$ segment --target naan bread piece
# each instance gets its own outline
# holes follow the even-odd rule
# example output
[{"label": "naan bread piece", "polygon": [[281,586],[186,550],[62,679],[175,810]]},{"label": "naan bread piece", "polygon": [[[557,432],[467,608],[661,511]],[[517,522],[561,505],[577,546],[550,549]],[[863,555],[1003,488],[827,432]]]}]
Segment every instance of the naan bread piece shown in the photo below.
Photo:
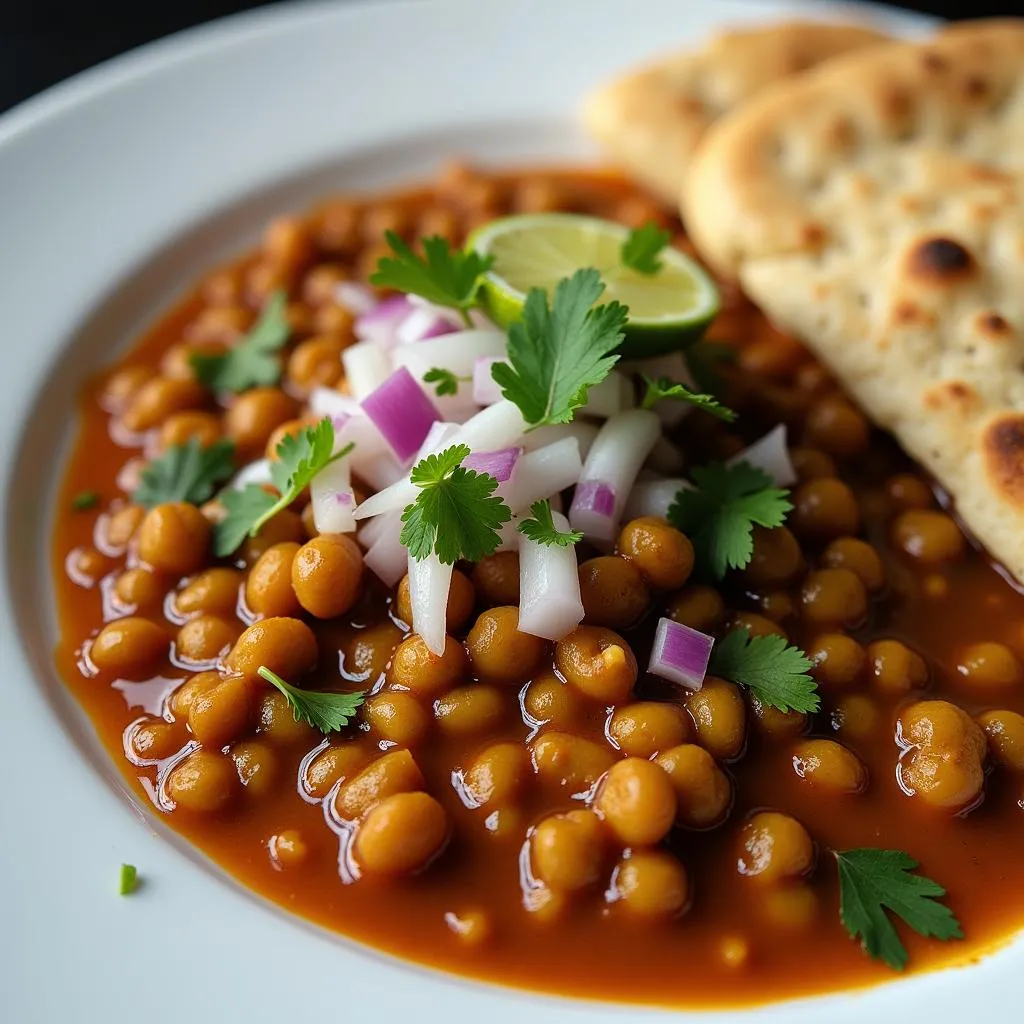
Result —
[{"label": "naan bread piece", "polygon": [[950,493],[965,524],[999,561],[1024,583],[1024,20],[963,25],[923,45],[895,44],[841,60],[776,88],[712,130],[699,153],[684,193],[683,215],[701,253],[722,273],[733,276],[772,319],[810,345],[878,424],[890,430]]},{"label": "naan bread piece", "polygon": [[675,54],[605,85],[588,98],[584,111],[584,124],[596,141],[632,176],[668,202],[675,204],[690,160],[699,140],[714,120],[770,84],[814,66],[839,54],[889,39],[863,26],[794,21],[727,32],[711,40],[702,51]]}]

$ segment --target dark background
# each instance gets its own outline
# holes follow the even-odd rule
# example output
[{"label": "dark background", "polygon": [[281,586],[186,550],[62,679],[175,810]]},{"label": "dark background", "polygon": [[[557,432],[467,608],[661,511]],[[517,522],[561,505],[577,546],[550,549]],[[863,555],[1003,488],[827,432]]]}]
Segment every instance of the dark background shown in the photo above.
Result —
[{"label": "dark background", "polygon": [[[139,0],[127,4],[114,0],[0,0],[0,111],[7,108],[54,83],[96,63],[141,44],[179,30],[221,16],[265,4],[267,0]],[[921,0],[909,0],[901,6],[955,18],[991,16],[997,14],[1024,13],[1024,0],[1006,2]],[[682,2],[713,2],[713,0],[678,0]]]}]

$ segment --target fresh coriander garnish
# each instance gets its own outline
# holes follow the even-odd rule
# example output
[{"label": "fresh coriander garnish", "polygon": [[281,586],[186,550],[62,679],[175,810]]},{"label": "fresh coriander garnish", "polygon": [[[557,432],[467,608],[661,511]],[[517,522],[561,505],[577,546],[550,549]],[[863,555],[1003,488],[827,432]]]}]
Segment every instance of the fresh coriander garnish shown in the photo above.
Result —
[{"label": "fresh coriander garnish", "polygon": [[492,376],[502,389],[503,396],[518,406],[530,426],[571,422],[575,410],[585,404],[589,388],[605,379],[618,360],[615,351],[621,343],[628,314],[626,307],[614,301],[598,306],[593,305],[605,290],[597,269],[585,268],[558,283],[549,309],[547,293],[541,288],[530,289],[524,304],[522,320],[509,326],[508,343],[509,363],[497,362],[492,366]]},{"label": "fresh coriander garnish", "polygon": [[325,734],[340,730],[347,725],[364,701],[364,692],[344,693],[305,690],[294,686],[262,664],[257,670],[259,675],[278,689],[287,699],[296,721],[303,721]]},{"label": "fresh coriander garnish", "polygon": [[655,379],[642,375],[646,388],[642,403],[643,409],[650,409],[661,399],[672,399],[686,402],[711,414],[727,422],[734,422],[737,414],[731,409],[721,403],[711,394],[694,391],[685,384],[665,378]]},{"label": "fresh coriander garnish", "polygon": [[460,383],[473,381],[471,376],[458,376],[452,371],[443,368],[433,367],[424,374],[423,381],[429,384],[436,384],[435,390],[436,396],[457,395]]},{"label": "fresh coriander garnish", "polygon": [[214,552],[222,558],[234,551],[246,536],[255,536],[264,523],[292,503],[319,472],[331,463],[347,455],[355,447],[351,443],[334,453],[334,424],[327,416],[314,425],[307,427],[297,435],[286,435],[276,448],[277,458],[270,466],[271,483],[279,492],[277,499],[258,484],[250,484],[241,490],[227,489],[220,494],[220,501],[227,514],[214,528]]},{"label": "fresh coriander garnish", "polygon": [[133,864],[121,864],[119,879],[119,894],[123,896],[129,895],[135,892],[138,886],[138,882],[137,869]]},{"label": "fresh coriander garnish", "polygon": [[238,393],[253,387],[275,385],[281,376],[280,360],[275,356],[291,335],[291,327],[286,317],[287,297],[285,291],[279,290],[272,293],[266,301],[256,322],[243,338],[224,353],[214,354],[193,353],[188,360],[200,381],[212,390]]},{"label": "fresh coriander garnish", "polygon": [[903,851],[870,848],[832,852],[837,862],[840,885],[840,917],[851,938],[859,938],[863,949],[871,956],[881,960],[894,970],[902,970],[908,961],[908,954],[885,910],[889,910],[919,934],[945,941],[964,937],[961,927],[950,908],[936,901],[946,894],[946,890],[928,877],[911,873],[918,867],[918,863]]},{"label": "fresh coriander garnish", "polygon": [[376,271],[370,276],[370,283],[379,287],[392,288],[408,294],[415,294],[438,305],[458,310],[467,326],[473,326],[467,311],[475,305],[483,277],[493,262],[493,256],[483,256],[474,251],[452,250],[448,242],[439,236],[422,239],[422,245],[425,258],[418,255],[394,232],[388,231],[384,235],[395,256],[380,258]]},{"label": "fresh coriander garnish", "polygon": [[550,546],[569,547],[581,541],[585,535],[578,531],[559,531],[553,521],[551,505],[549,499],[542,499],[531,505],[532,519],[524,519],[517,526],[518,531],[535,542]]},{"label": "fresh coriander garnish", "polygon": [[651,221],[631,231],[620,249],[621,260],[624,265],[644,275],[653,275],[659,272],[663,265],[658,256],[671,239],[671,232],[661,229]]},{"label": "fresh coriander garnish", "polygon": [[100,500],[98,493],[91,490],[84,490],[75,494],[71,501],[72,508],[77,511],[84,511],[96,507]]},{"label": "fresh coriander garnish", "polygon": [[463,468],[460,463],[471,453],[467,445],[455,445],[439,453],[427,456],[413,467],[409,480],[421,489],[416,500],[405,508],[401,518],[403,523],[400,540],[414,559],[421,560],[435,552],[442,563],[453,564],[460,559],[476,561],[494,552],[500,543],[499,527],[511,519],[511,512],[502,499],[492,495],[498,485],[494,477]]},{"label": "fresh coriander garnish", "polygon": [[807,713],[819,710],[820,700],[816,682],[809,674],[812,664],[803,651],[795,647],[788,646],[784,638],[777,635],[752,637],[747,629],[737,629],[727,634],[713,646],[709,664],[709,672],[745,687],[764,704],[785,712],[791,710]]},{"label": "fresh coriander garnish", "polygon": [[215,486],[230,478],[234,471],[235,443],[226,439],[219,440],[204,448],[194,436],[184,444],[172,445],[142,470],[139,484],[132,496],[133,502],[147,508],[163,503],[182,501],[198,505],[212,497]]},{"label": "fresh coriander garnish", "polygon": [[751,560],[753,549],[752,533],[754,524],[769,528],[780,527],[791,508],[787,490],[774,487],[772,477],[742,460],[730,466],[717,462],[694,468],[690,474],[697,487],[679,490],[667,514],[670,523],[689,537],[693,544],[700,564],[717,579],[723,578],[729,568],[744,568]]},{"label": "fresh coriander garnish", "polygon": [[686,352],[685,357],[688,369],[695,383],[703,392],[712,393],[719,392],[725,382],[722,373],[722,368],[735,362],[735,350],[728,345],[717,342],[702,340],[691,346]]}]

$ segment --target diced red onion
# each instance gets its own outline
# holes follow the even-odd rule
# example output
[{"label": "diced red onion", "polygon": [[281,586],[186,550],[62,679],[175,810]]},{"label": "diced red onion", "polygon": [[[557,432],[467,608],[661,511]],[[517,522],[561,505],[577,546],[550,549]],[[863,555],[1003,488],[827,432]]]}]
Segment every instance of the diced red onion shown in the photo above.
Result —
[{"label": "diced red onion", "polygon": [[362,401],[362,408],[390,446],[397,460],[403,464],[408,464],[413,458],[429,432],[431,424],[441,419],[440,414],[422,390],[407,368],[403,367],[394,372],[388,379]]},{"label": "diced red onion", "polygon": [[636,483],[630,492],[624,511],[623,519],[628,520],[647,516],[665,518],[669,509],[680,489],[692,488],[692,484],[680,478],[658,478]]},{"label": "diced red onion", "polygon": [[399,326],[414,309],[405,295],[396,295],[383,300],[367,312],[356,319],[354,326],[355,337],[361,342],[368,342],[388,350],[397,343],[397,331]]},{"label": "diced red onion", "polygon": [[499,483],[503,483],[509,480],[512,476],[518,461],[523,452],[522,448],[515,447],[502,449],[494,452],[473,452],[463,460],[462,466],[466,469],[479,473],[489,475]]},{"label": "diced red onion", "polygon": [[472,397],[477,404],[485,406],[493,404],[501,400],[502,396],[501,388],[492,376],[492,368],[497,363],[508,363],[508,359],[500,356],[481,356],[475,360],[472,373]]},{"label": "diced red onion", "polygon": [[[540,544],[520,534],[519,552],[520,568],[520,595],[518,627],[520,631],[555,641],[560,640],[574,630],[583,619],[585,614],[580,593],[578,566],[574,546],[564,547]],[[552,517],[555,527],[562,532],[568,530],[569,524],[563,515],[554,511]]]},{"label": "diced red onion", "polygon": [[787,446],[787,429],[785,424],[779,424],[756,442],[727,461],[727,465],[731,466],[743,461],[771,476],[776,486],[787,487],[797,482],[797,475],[792,463]]},{"label": "diced red onion", "polygon": [[271,460],[264,458],[250,463],[237,472],[230,482],[228,486],[236,490],[241,490],[250,484],[264,485],[272,483],[271,468]]},{"label": "diced red onion", "polygon": [[521,512],[538,500],[548,497],[575,484],[579,477],[583,466],[576,439],[570,436],[532,452],[525,453],[520,458],[513,478],[499,486],[497,494],[502,497],[514,513]]},{"label": "diced red onion", "polygon": [[604,380],[589,389],[585,405],[578,411],[580,415],[595,418],[606,419],[635,406],[635,398],[631,382],[623,375],[612,370]]},{"label": "diced red onion", "polygon": [[600,517],[613,518],[616,501],[616,493],[613,486],[605,481],[593,480],[582,481],[577,485],[572,506],[574,512],[588,511]]},{"label": "diced red onion", "polygon": [[395,338],[398,345],[413,344],[435,337],[452,333],[458,329],[446,318],[441,316],[432,309],[423,307],[415,308],[401,321],[395,332]]},{"label": "diced red onion", "polygon": [[[506,335],[498,331],[468,330],[458,330],[436,338],[431,338],[412,345],[400,346],[391,353],[395,367],[406,366],[414,376],[420,379],[431,369],[436,367],[448,370],[460,378],[469,377],[473,372],[476,361],[481,357],[498,356],[504,355],[507,343]],[[471,390],[465,385],[466,393]]]},{"label": "diced red onion", "polygon": [[420,561],[408,556],[407,569],[409,577],[410,601],[413,617],[412,627],[420,636],[429,650],[438,657],[444,654],[447,631],[446,620],[448,599],[453,569],[453,564],[443,564],[434,552]]},{"label": "diced red onion", "polygon": [[354,510],[355,500],[350,481],[350,461],[346,456],[327,465],[310,482],[310,502],[312,507],[314,524],[319,533],[346,533],[355,531]]},{"label": "diced red onion", "polygon": [[399,540],[401,527],[400,516],[398,513],[364,554],[364,565],[373,572],[389,587],[395,586],[407,572],[408,552]]},{"label": "diced red onion", "polygon": [[656,628],[648,671],[694,691],[701,690],[706,675],[714,638],[681,623],[662,617]]},{"label": "diced red onion", "polygon": [[523,445],[529,452],[553,443],[566,437],[573,437],[578,441],[580,456],[585,460],[595,439],[597,438],[600,428],[594,423],[576,419],[569,423],[544,426],[530,431],[523,438]]},{"label": "diced red onion", "polygon": [[386,352],[372,342],[364,341],[351,345],[343,350],[341,358],[347,382],[353,397],[359,402],[372,393],[387,380],[391,372],[391,364]]},{"label": "diced red onion", "polygon": [[337,285],[334,292],[337,302],[354,316],[361,317],[371,312],[380,302],[370,287],[353,282],[345,281]]}]

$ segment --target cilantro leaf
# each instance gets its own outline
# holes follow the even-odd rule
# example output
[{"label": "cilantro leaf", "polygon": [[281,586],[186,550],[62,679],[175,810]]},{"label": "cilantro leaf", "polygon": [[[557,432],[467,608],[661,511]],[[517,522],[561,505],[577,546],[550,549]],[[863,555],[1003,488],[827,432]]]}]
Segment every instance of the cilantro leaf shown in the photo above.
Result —
[{"label": "cilantro leaf", "polygon": [[483,256],[474,251],[452,250],[448,242],[439,236],[422,239],[424,257],[419,256],[395,232],[387,231],[384,236],[396,256],[380,258],[376,271],[370,276],[370,283],[379,287],[392,288],[405,293],[418,295],[435,304],[459,310],[468,327],[472,325],[467,312],[475,304],[483,276],[493,263],[493,256]]},{"label": "cilantro leaf", "polygon": [[615,301],[594,307],[605,288],[596,269],[585,268],[558,283],[550,309],[546,292],[540,288],[530,289],[524,305],[523,320],[510,325],[508,340],[509,363],[497,362],[492,367],[492,376],[502,389],[503,396],[517,405],[530,426],[571,422],[574,410],[585,404],[588,388],[605,379],[619,358],[615,351],[621,342],[628,314],[627,308]]},{"label": "cilantro leaf", "polygon": [[815,680],[808,674],[812,664],[803,651],[787,645],[785,638],[775,635],[753,637],[747,629],[737,629],[727,634],[713,646],[709,666],[711,673],[748,688],[762,703],[784,711],[794,710],[807,713],[819,710],[820,699]]},{"label": "cilantro leaf", "polygon": [[435,391],[436,395],[440,397],[446,395],[457,395],[460,383],[471,381],[471,377],[459,377],[452,371],[434,366],[423,375],[423,382],[430,384],[436,384]]},{"label": "cilantro leaf", "polygon": [[214,552],[222,558],[235,550],[246,536],[254,537],[266,522],[281,510],[287,508],[322,469],[351,452],[354,446],[351,442],[338,452],[334,452],[334,425],[330,417],[325,417],[314,425],[307,427],[297,435],[286,435],[276,448],[277,459],[270,466],[271,481],[280,494],[277,499],[255,483],[240,490],[228,489],[219,496],[227,515],[214,529]]},{"label": "cilantro leaf", "polygon": [[622,264],[644,275],[653,275],[659,272],[663,265],[658,256],[671,239],[671,232],[660,228],[654,222],[649,222],[631,231],[620,249]]},{"label": "cilantro leaf", "polygon": [[721,403],[711,394],[694,391],[682,382],[676,382],[666,378],[653,379],[642,374],[646,389],[642,404],[643,409],[650,409],[661,399],[677,399],[693,405],[727,422],[734,422],[737,413]]},{"label": "cilantro leaf", "polygon": [[550,546],[569,547],[581,541],[584,535],[578,531],[560,532],[554,523],[549,499],[542,499],[532,504],[530,510],[534,518],[522,520],[518,525],[518,531],[535,542]]},{"label": "cilantro leaf", "polygon": [[234,471],[234,443],[222,438],[204,449],[194,436],[184,444],[172,445],[142,470],[139,485],[131,497],[135,503],[148,508],[167,502],[187,502],[198,505],[211,497],[215,486],[230,477]]},{"label": "cilantro leaf", "polygon": [[125,863],[121,865],[119,879],[119,894],[123,896],[129,895],[135,892],[138,887],[138,881],[137,870],[135,865]]},{"label": "cilantro leaf", "polygon": [[71,501],[71,507],[76,511],[87,511],[97,506],[100,500],[99,494],[95,491],[91,490],[83,490],[75,494]]},{"label": "cilantro leaf", "polygon": [[937,900],[946,894],[945,889],[928,877],[910,873],[919,866],[910,856],[899,850],[863,848],[844,851],[832,851],[837,863],[840,885],[840,917],[851,938],[860,938],[862,947],[870,956],[881,960],[894,970],[902,970],[908,961],[908,954],[885,910],[889,910],[920,935],[945,940],[963,938],[961,926],[949,908]]},{"label": "cilantro leaf", "polygon": [[691,346],[687,351],[685,356],[688,369],[693,380],[703,392],[712,393],[720,391],[724,383],[722,368],[735,362],[736,355],[734,349],[728,345],[717,342],[702,340]]},{"label": "cilantro leaf", "polygon": [[422,560],[434,552],[443,564],[453,564],[460,559],[476,561],[494,552],[500,543],[499,526],[511,520],[511,511],[501,498],[492,496],[498,485],[494,477],[463,468],[460,463],[471,453],[467,445],[455,445],[437,454],[427,456],[414,466],[410,475],[410,481],[421,489],[415,501],[406,507],[402,514],[401,542],[415,560]]},{"label": "cilantro leaf", "polygon": [[213,354],[193,353],[188,359],[200,381],[212,390],[238,393],[253,387],[274,385],[280,380],[281,366],[276,354],[290,337],[291,327],[286,317],[287,295],[283,290],[277,290],[268,297],[255,324],[238,343],[223,353]]},{"label": "cilantro leaf", "polygon": [[690,537],[701,565],[716,579],[722,579],[729,568],[742,568],[749,564],[753,550],[752,533],[754,524],[769,528],[780,526],[793,506],[787,499],[789,491],[773,487],[770,475],[742,461],[729,466],[717,461],[694,469],[691,474],[696,488],[679,490],[667,513],[670,523]]},{"label": "cilantro leaf", "polygon": [[260,665],[257,670],[259,675],[278,689],[287,699],[296,721],[303,721],[325,734],[340,730],[347,725],[364,701],[364,692],[344,693],[305,690],[292,685],[264,665]]}]

